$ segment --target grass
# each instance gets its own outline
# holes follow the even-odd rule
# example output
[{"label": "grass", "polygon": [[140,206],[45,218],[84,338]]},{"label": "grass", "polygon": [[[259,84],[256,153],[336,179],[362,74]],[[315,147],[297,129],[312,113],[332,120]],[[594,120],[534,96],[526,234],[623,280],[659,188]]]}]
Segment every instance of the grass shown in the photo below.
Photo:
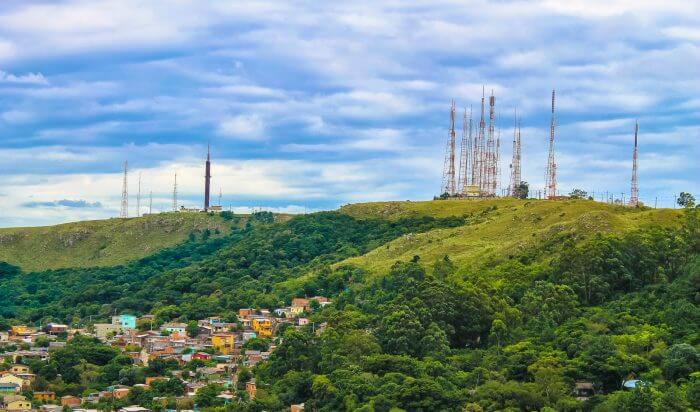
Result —
[{"label": "grass", "polygon": [[232,223],[219,217],[200,213],[165,213],[136,218],[87,221],[44,227],[18,228],[0,229],[0,260],[20,267],[25,271],[36,271],[50,269],[107,266],[118,265],[150,255],[158,251],[185,241],[191,232],[201,232],[209,228],[213,236],[222,235],[230,232]]},{"label": "grass", "polygon": [[454,228],[433,230],[425,233],[407,235],[379,247],[362,256],[348,259],[339,264],[351,263],[376,274],[386,273],[392,264],[398,260],[407,261],[418,255],[425,266],[447,255],[463,271],[492,267],[504,262],[539,244],[566,237],[582,240],[598,233],[621,233],[650,224],[677,225],[681,215],[680,211],[665,209],[637,209],[584,200],[548,201],[508,199],[491,199],[487,200],[458,200],[415,202],[388,202],[359,204],[344,206],[340,211],[357,218],[382,218],[394,221],[404,217],[432,216],[437,217],[464,216],[468,224]]}]

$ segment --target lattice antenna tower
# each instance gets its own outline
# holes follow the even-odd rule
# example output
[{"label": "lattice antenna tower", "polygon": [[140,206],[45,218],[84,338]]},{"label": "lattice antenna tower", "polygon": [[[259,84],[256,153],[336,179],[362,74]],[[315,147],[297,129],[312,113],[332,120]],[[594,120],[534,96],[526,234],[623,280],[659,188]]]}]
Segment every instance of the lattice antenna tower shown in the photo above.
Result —
[{"label": "lattice antenna tower", "polygon": [[482,87],[482,93],[479,129],[475,144],[474,151],[475,149],[473,172],[473,184],[479,188],[480,195],[483,195],[483,190],[484,186],[483,183],[485,175],[484,171],[485,165],[485,158],[484,160],[485,152],[485,98],[484,87]]},{"label": "lattice antenna tower", "polygon": [[122,194],[121,205],[120,218],[128,218],[128,161],[125,161],[124,166],[123,179]]},{"label": "lattice antenna tower", "polygon": [[465,107],[462,122],[462,136],[461,145],[458,192],[463,194],[466,193],[466,189],[469,184],[468,175],[470,174],[471,136],[472,123],[471,114],[471,110],[467,121],[467,112]]},{"label": "lattice antenna tower", "polygon": [[496,154],[495,129],[495,97],[492,91],[489,101],[489,124],[487,141],[486,146],[486,160],[484,188],[486,195],[491,196],[495,195],[495,179],[496,167],[495,158]]},{"label": "lattice antenna tower", "polygon": [[511,170],[509,193],[510,197],[515,197],[517,193],[517,189],[521,181],[521,141],[520,122],[517,116],[517,108],[515,111],[513,145],[512,153]]},{"label": "lattice antenna tower", "polygon": [[448,138],[445,157],[445,161],[443,171],[443,182],[441,192],[441,194],[447,193],[448,195],[452,196],[456,193],[455,164],[455,155],[456,135],[455,128],[456,108],[453,100],[451,107],[450,116],[450,128],[448,134]]},{"label": "lattice antenna tower", "polygon": [[173,211],[177,211],[178,204],[177,195],[177,173],[175,173],[174,178],[173,194],[172,203],[172,209]]},{"label": "lattice antenna tower", "polygon": [[549,152],[546,173],[546,185],[545,189],[546,197],[550,199],[556,198],[557,192],[557,166],[555,158],[555,129],[556,125],[555,108],[555,89],[552,93],[551,118],[550,127]]},{"label": "lattice antenna tower", "polygon": [[637,206],[639,203],[638,171],[638,133],[639,127],[638,122],[635,122],[634,144],[633,155],[633,166],[631,182],[631,193],[629,205],[633,206]]},{"label": "lattice antenna tower", "polygon": [[153,214],[152,213],[152,206],[153,200],[152,191],[149,191],[149,215]]},{"label": "lattice antenna tower", "polygon": [[138,179],[137,203],[136,217],[140,217],[141,213],[141,176],[142,178],[141,172],[139,172]]}]

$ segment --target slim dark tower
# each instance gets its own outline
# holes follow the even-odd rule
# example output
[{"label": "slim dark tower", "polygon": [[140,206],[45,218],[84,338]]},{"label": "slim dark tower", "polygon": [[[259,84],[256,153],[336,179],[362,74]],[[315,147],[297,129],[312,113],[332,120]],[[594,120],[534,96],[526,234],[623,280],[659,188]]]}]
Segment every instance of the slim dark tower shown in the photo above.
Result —
[{"label": "slim dark tower", "polygon": [[205,184],[204,207],[205,212],[209,210],[210,200],[210,185],[211,175],[210,170],[211,166],[210,157],[210,149],[208,144],[207,158],[205,166]]}]

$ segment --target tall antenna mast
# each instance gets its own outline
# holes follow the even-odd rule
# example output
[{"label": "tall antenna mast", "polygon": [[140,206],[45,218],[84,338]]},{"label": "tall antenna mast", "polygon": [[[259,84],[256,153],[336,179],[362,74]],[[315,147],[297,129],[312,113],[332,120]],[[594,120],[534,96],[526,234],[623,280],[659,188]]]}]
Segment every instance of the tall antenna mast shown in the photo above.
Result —
[{"label": "tall antenna mast", "polygon": [[456,192],[455,183],[455,151],[456,137],[455,126],[456,110],[454,100],[451,105],[450,118],[450,127],[448,135],[448,141],[446,150],[445,161],[443,172],[443,181],[442,194],[446,193],[452,197]]},{"label": "tall antenna mast", "polygon": [[492,93],[489,99],[489,125],[486,151],[485,184],[485,189],[488,196],[495,196],[496,178],[496,153],[495,130],[495,97],[492,89]]},{"label": "tall antenna mast", "polygon": [[209,210],[210,202],[210,190],[211,172],[210,151],[210,147],[208,144],[207,151],[207,157],[205,165],[205,183],[204,206],[204,210],[205,212]]},{"label": "tall antenna mast", "polygon": [[140,218],[141,212],[141,172],[139,172],[138,178],[138,182],[137,201],[137,207],[136,216]]},{"label": "tall antenna mast", "polygon": [[121,207],[120,216],[122,218],[128,218],[128,161],[125,161],[124,166],[123,182],[122,193]]},{"label": "tall antenna mast", "polygon": [[634,146],[633,155],[633,167],[631,183],[631,187],[630,206],[638,206],[639,202],[638,172],[638,128],[639,130],[638,122],[635,122]]},{"label": "tall antenna mast", "polygon": [[517,193],[517,189],[521,181],[521,145],[520,126],[520,122],[517,116],[517,108],[515,111],[513,144],[512,154],[511,171],[509,193],[510,197],[516,197]]},{"label": "tall antenna mast", "polygon": [[153,214],[152,213],[152,202],[153,198],[152,195],[152,191],[149,191],[149,215]]},{"label": "tall antenna mast", "polygon": [[484,87],[482,87],[481,110],[478,135],[475,143],[474,170],[474,185],[478,186],[480,196],[484,194],[484,187],[483,183],[485,174],[484,171],[485,164],[484,159],[485,146],[484,148],[485,140],[485,96]]},{"label": "tall antenna mast", "polygon": [[177,211],[178,202],[177,201],[177,173],[175,173],[174,178],[173,194],[172,205],[172,209],[173,211]]},{"label": "tall antenna mast", "polygon": [[460,156],[459,181],[457,191],[465,195],[468,184],[469,164],[471,148],[471,113],[468,122],[467,119],[467,112],[465,107],[462,122],[462,134]]},{"label": "tall antenna mast", "polygon": [[220,186],[220,189],[218,199],[218,205],[221,206],[222,206],[222,201],[221,203],[222,197],[222,190]]},{"label": "tall antenna mast", "polygon": [[551,199],[556,198],[557,192],[557,167],[555,159],[555,127],[556,123],[555,112],[555,89],[552,93],[551,120],[550,127],[550,134],[549,151],[546,175],[546,186],[545,188],[546,198]]}]

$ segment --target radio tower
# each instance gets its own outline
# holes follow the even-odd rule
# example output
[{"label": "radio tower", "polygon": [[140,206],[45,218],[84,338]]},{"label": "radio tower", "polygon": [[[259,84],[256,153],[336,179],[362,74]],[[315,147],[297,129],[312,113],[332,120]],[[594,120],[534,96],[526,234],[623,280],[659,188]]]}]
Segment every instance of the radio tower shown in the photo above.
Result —
[{"label": "radio tower", "polygon": [[172,209],[173,211],[177,211],[177,205],[178,207],[177,198],[177,173],[175,173],[174,178],[173,196],[172,203]]},{"label": "radio tower", "polygon": [[448,195],[452,196],[456,193],[455,182],[455,149],[456,139],[455,124],[456,110],[454,100],[452,103],[450,115],[450,125],[443,172],[443,182],[441,194],[447,193]]},{"label": "radio tower", "polygon": [[555,159],[555,126],[556,122],[555,113],[555,89],[552,93],[551,120],[550,127],[550,136],[548,162],[546,172],[546,186],[545,188],[546,198],[551,199],[556,198],[557,192],[557,167]]},{"label": "radio tower", "polygon": [[210,203],[210,186],[211,176],[210,169],[211,171],[210,153],[210,149],[208,144],[207,157],[205,167],[205,185],[204,206],[204,210],[206,213],[209,209]]},{"label": "radio tower", "polygon": [[123,184],[120,216],[122,218],[128,218],[128,161],[125,161],[124,166]]},{"label": "radio tower", "polygon": [[484,89],[482,88],[481,110],[480,115],[479,130],[474,147],[473,181],[473,185],[478,186],[480,196],[483,196],[484,188],[483,182],[485,175],[484,171],[485,165],[484,159],[485,151],[485,102]]},{"label": "radio tower", "polygon": [[472,144],[472,114],[470,109],[469,119],[467,123],[467,113],[465,108],[464,110],[462,128],[461,154],[460,159],[459,182],[458,192],[462,194],[466,194],[466,189],[469,184],[468,175],[470,173]]},{"label": "radio tower", "polygon": [[635,124],[634,146],[633,155],[633,168],[631,182],[631,187],[630,206],[638,206],[639,202],[638,174],[638,121]]},{"label": "radio tower", "polygon": [[153,198],[152,195],[152,191],[149,191],[149,215],[152,215],[152,202]]},{"label": "radio tower", "polygon": [[487,196],[495,196],[496,178],[496,153],[495,130],[495,97],[492,90],[492,93],[489,99],[489,125],[486,152],[484,188]]},{"label": "radio tower", "polygon": [[138,182],[137,201],[137,210],[136,217],[140,217],[141,211],[141,172],[139,172],[138,178]]},{"label": "radio tower", "polygon": [[521,140],[520,123],[517,117],[517,110],[515,116],[514,133],[512,154],[511,171],[509,193],[510,197],[516,197],[517,193],[517,189],[521,181]]}]

